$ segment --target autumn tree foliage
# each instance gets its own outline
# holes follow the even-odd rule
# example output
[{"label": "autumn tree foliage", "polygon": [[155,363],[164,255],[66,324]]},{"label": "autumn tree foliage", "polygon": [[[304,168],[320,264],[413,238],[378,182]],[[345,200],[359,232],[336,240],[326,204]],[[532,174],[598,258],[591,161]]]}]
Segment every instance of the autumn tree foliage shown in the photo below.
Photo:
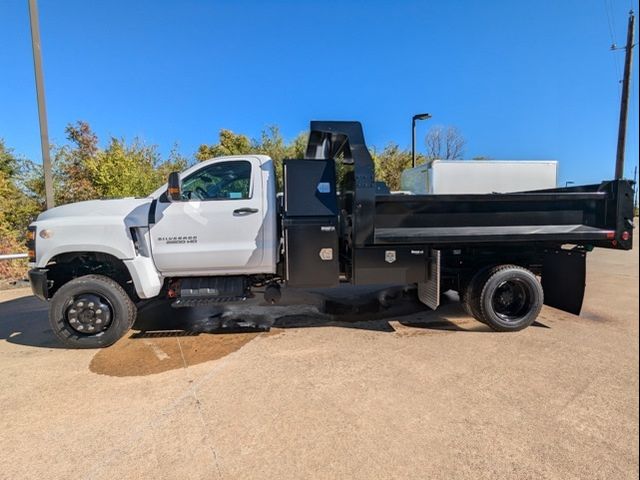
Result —
[{"label": "autumn tree foliage", "polygon": [[[162,185],[170,172],[183,170],[192,163],[222,156],[256,153],[270,156],[274,162],[279,190],[282,189],[282,161],[286,158],[304,158],[308,135],[306,131],[286,141],[277,125],[266,127],[256,139],[227,129],[221,129],[214,142],[201,144],[190,159],[180,154],[176,146],[164,157],[155,145],[148,145],[138,138],[130,140],[120,137],[111,137],[102,142],[87,122],[79,121],[65,127],[66,143],[52,149],[54,188],[55,201],[57,205],[92,199],[105,199],[132,196],[146,196]],[[27,159],[17,156],[0,138],[0,253],[24,252],[25,233],[28,225],[44,207],[44,186],[41,166]],[[437,159],[458,159],[462,157],[465,144],[463,136],[453,127],[433,127],[428,133],[417,157],[418,164]],[[400,178],[403,170],[411,167],[411,151],[389,142],[382,150],[371,149],[377,180],[385,182],[392,191],[401,189]],[[0,263],[0,279],[24,276],[26,263],[19,261]],[[340,179],[344,175],[345,167],[339,162],[337,170]]]},{"label": "autumn tree foliage", "polygon": [[277,126],[270,126],[262,131],[259,138],[252,139],[243,134],[237,134],[229,130],[224,129],[220,130],[217,143],[200,145],[196,153],[195,158],[200,161],[225,155],[262,154],[270,156],[274,163],[279,188],[283,187],[281,175],[282,167],[282,161],[286,158],[303,158],[308,135],[303,131],[290,142],[286,142]]},{"label": "autumn tree foliage", "polygon": [[[13,151],[5,145],[4,141],[0,138],[0,254],[23,252],[26,228],[31,219],[42,209],[38,197],[25,186],[25,175],[24,160],[16,156]],[[22,260],[0,261],[0,280],[7,279],[19,278],[23,275],[26,268],[26,261]]]}]

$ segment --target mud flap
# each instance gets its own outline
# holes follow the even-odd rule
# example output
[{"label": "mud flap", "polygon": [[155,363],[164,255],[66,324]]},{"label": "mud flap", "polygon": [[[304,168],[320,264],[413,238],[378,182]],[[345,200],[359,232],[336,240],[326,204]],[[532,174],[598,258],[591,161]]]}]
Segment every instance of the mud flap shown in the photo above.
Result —
[{"label": "mud flap", "polygon": [[586,252],[557,250],[546,253],[543,260],[542,279],[542,285],[544,292],[544,304],[576,315],[580,314],[584,297],[586,276]]},{"label": "mud flap", "polygon": [[441,255],[439,250],[431,250],[431,257],[428,264],[428,278],[427,282],[418,283],[418,297],[421,302],[434,310],[440,305],[440,259]]}]

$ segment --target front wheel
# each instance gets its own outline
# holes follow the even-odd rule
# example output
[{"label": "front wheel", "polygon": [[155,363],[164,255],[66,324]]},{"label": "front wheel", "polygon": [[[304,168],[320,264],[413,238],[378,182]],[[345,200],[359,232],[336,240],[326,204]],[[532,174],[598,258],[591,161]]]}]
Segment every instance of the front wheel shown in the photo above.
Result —
[{"label": "front wheel", "polygon": [[495,330],[504,332],[521,330],[532,324],[538,316],[544,303],[544,296],[542,287],[536,276],[530,271],[522,267],[511,265],[501,265],[492,269],[485,278],[477,302],[480,317],[482,321]]},{"label": "front wheel", "polygon": [[51,300],[49,312],[49,319],[52,330],[57,337],[65,346],[73,348],[99,348],[111,345],[123,336],[131,327],[135,320],[137,311],[135,305],[129,296],[119,284],[110,278],[99,275],[86,275],[72,280],[60,287]]}]

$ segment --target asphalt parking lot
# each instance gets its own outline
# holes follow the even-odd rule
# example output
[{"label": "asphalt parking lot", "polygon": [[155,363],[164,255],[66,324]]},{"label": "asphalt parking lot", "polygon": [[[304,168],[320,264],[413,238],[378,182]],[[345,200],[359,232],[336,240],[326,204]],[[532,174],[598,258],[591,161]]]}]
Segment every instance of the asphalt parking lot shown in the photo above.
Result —
[{"label": "asphalt parking lot", "polygon": [[[270,309],[256,305],[216,315],[200,311],[175,311],[164,305],[145,305],[135,329],[113,347],[102,350],[66,350],[59,347],[47,325],[46,306],[23,289],[0,292],[0,478],[91,478],[362,479],[392,478],[405,479],[619,479],[638,478],[638,375],[638,250],[632,252],[596,251],[588,259],[588,285],[583,316],[577,317],[545,307],[537,325],[516,334],[494,333],[465,315],[454,294],[436,313],[419,309],[410,298],[388,311],[378,311],[367,298],[344,296],[329,302],[331,315],[318,312],[317,296],[291,306]],[[343,305],[357,301],[358,309],[346,312]]]}]

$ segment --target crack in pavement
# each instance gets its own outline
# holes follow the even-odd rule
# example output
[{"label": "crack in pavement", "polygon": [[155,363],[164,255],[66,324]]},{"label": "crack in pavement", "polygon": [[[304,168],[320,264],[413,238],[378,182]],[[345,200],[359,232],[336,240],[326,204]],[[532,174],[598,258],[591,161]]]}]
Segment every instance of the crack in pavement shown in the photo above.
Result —
[{"label": "crack in pavement", "polygon": [[204,431],[206,444],[211,452],[214,464],[219,478],[222,478],[222,476],[216,452],[211,442],[209,429],[204,418],[201,406],[201,403],[197,395],[197,391],[192,379],[190,377],[188,371],[188,367],[179,337],[176,337],[180,352],[183,362],[185,375],[192,392],[199,418]]},{"label": "crack in pavement", "polygon": [[[239,353],[237,351],[216,362],[209,372],[198,380],[193,382],[180,394],[158,414],[152,419],[132,431],[125,444],[130,445],[134,443],[145,435],[149,429],[157,427],[163,422],[168,420],[171,414],[175,412],[185,400],[193,397],[193,389],[198,387],[210,381],[222,369]],[[131,450],[124,447],[116,447],[102,455],[103,459],[93,464],[83,477],[88,480],[96,478],[100,471],[105,467],[113,463],[119,458],[131,453]],[[159,416],[161,420],[156,420]]]}]

